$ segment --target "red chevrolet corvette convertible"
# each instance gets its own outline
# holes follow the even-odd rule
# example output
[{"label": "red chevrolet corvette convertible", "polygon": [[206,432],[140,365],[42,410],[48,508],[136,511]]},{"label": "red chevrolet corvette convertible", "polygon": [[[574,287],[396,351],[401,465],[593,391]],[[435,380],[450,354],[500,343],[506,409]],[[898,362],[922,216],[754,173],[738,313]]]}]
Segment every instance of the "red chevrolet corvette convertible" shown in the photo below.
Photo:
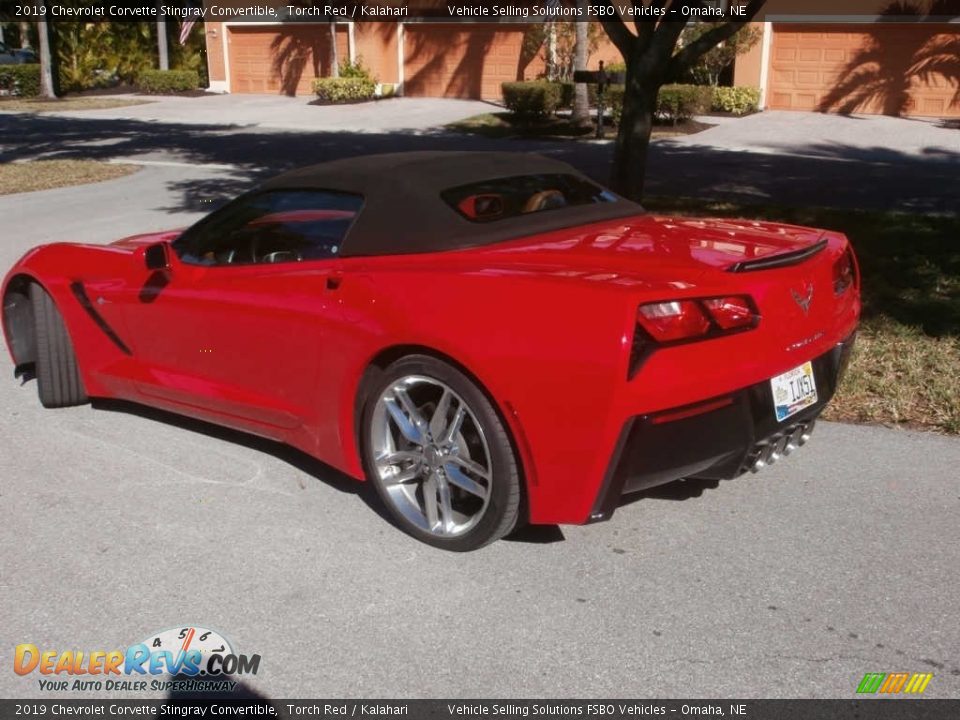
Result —
[{"label": "red chevrolet corvette convertible", "polygon": [[285,442],[360,480],[371,481],[399,527],[429,544],[452,550],[471,550],[507,534],[520,523],[584,523],[608,519],[624,494],[683,478],[726,479],[767,465],[803,444],[843,375],[860,313],[857,262],[846,238],[836,232],[771,223],[652,216],[561,162],[534,155],[503,153],[406,153],[339,160],[286,173],[231,202],[186,230],[134,236],[104,246],[58,243],[32,249],[10,270],[3,287],[3,328],[18,375],[34,375],[44,407],[70,406],[98,397],[135,401]]}]

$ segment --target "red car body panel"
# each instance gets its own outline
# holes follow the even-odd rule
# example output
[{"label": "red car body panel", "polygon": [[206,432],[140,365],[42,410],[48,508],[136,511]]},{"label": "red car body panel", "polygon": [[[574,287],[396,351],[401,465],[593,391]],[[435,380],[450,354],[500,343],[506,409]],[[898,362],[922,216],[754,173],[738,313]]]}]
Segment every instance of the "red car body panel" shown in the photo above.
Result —
[{"label": "red car body panel", "polygon": [[[843,235],[808,228],[742,221],[665,218],[640,215],[473,248],[437,253],[338,258],[271,265],[191,266],[173,257],[170,272],[149,274],[142,259],[144,246],[174,240],[178,232],[135,236],[107,246],[58,244],[32,249],[8,274],[3,292],[26,277],[43,285],[59,306],[74,344],[88,395],[125,399],[191,415],[291,444],[359,480],[364,478],[357,442],[358,394],[364,374],[377,356],[404,348],[422,348],[450,359],[471,374],[491,397],[510,429],[524,471],[530,520],[535,523],[587,522],[627,419],[716,397],[762,382],[831,350],[855,331],[861,307],[856,283],[838,296],[833,291],[834,264],[849,248]],[[751,331],[658,349],[628,378],[638,305],[642,303],[731,294],[750,294],[762,318]],[[732,264],[805,248],[826,239],[826,248],[800,263],[754,272],[727,272]],[[80,282],[87,301],[127,348],[108,337],[71,284]],[[790,292],[813,292],[806,311]]]}]

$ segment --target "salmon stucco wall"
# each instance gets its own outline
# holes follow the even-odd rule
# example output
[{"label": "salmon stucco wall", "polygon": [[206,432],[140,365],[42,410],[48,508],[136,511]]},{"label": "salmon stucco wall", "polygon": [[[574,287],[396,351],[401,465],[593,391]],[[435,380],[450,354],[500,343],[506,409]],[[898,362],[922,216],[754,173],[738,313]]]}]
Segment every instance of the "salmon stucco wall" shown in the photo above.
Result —
[{"label": "salmon stucco wall", "polygon": [[219,22],[208,22],[204,25],[206,41],[208,72],[211,90],[226,90],[226,79],[223,46],[224,37],[223,24]]},{"label": "salmon stucco wall", "polygon": [[379,82],[395,84],[400,82],[398,55],[398,35],[399,25],[395,23],[375,22],[359,22],[354,24],[354,38],[356,45],[356,58],[377,78]]},{"label": "salmon stucco wall", "polygon": [[[760,87],[761,83],[763,59],[763,50],[764,42],[762,36],[748,51],[738,56],[735,61],[733,83],[738,86]],[[750,26],[757,29],[762,33],[764,29],[765,23],[750,23]]]}]

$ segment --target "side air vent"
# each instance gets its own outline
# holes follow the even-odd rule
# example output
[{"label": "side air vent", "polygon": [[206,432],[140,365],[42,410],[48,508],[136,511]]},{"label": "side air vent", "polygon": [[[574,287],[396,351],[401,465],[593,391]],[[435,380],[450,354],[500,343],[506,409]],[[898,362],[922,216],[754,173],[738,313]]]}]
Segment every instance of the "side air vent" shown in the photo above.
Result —
[{"label": "side air vent", "polygon": [[133,353],[101,315],[97,312],[86,293],[83,283],[75,281],[70,284],[70,290],[81,306],[102,332],[110,339],[112,343],[126,355],[132,355]]},{"label": "side air vent", "polygon": [[727,272],[737,273],[773,269],[798,264],[822,251],[828,244],[828,239],[823,239],[812,245],[803,249],[757,259],[735,263],[727,268]]}]

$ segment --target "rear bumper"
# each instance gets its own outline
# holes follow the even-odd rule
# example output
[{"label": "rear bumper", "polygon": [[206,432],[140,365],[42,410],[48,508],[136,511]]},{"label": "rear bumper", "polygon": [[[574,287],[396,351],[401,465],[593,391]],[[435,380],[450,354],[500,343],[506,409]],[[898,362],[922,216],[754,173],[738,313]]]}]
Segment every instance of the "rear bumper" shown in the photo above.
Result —
[{"label": "rear bumper", "polygon": [[805,441],[817,417],[833,396],[846,368],[855,339],[852,335],[812,361],[819,402],[781,423],[776,420],[770,383],[763,381],[729,394],[691,405],[630,418],[623,427],[589,519],[593,522],[609,519],[625,494],[639,491],[682,478],[728,479],[770,463]]}]

